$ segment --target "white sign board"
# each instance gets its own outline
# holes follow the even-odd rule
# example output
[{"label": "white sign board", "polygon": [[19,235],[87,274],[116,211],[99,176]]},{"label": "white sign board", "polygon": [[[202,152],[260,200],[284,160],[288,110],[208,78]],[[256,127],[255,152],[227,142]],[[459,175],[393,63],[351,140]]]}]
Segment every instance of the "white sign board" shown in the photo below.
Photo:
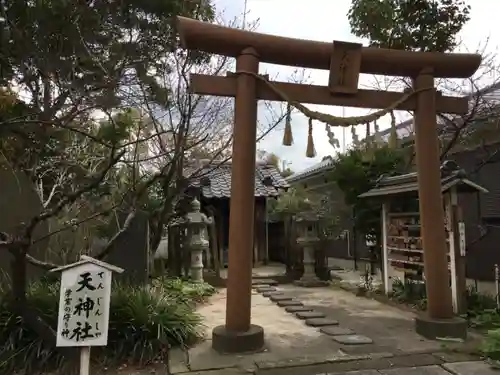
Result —
[{"label": "white sign board", "polygon": [[122,270],[91,258],[82,256],[82,261],[58,269],[61,273],[60,296],[56,346],[61,347],[79,347],[102,346],[107,345],[109,311],[111,288],[112,270]]},{"label": "white sign board", "polygon": [[460,222],[458,223],[459,241],[459,247],[461,257],[466,255],[466,241],[465,224],[464,222]]}]

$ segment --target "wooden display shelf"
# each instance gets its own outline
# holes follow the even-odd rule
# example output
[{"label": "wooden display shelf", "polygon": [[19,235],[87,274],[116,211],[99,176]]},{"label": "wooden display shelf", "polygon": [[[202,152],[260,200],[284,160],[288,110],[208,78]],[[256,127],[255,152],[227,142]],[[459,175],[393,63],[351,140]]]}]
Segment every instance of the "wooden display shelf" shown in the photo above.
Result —
[{"label": "wooden display shelf", "polygon": [[395,247],[387,246],[387,250],[390,251],[403,252],[407,252],[422,253],[422,255],[424,251],[421,249],[400,248]]},{"label": "wooden display shelf", "polygon": [[388,213],[388,218],[397,218],[414,217],[419,217],[421,213],[417,212],[390,212],[392,213]]},{"label": "wooden display shelf", "polygon": [[[420,216],[418,212],[396,212],[387,214],[388,221],[386,223],[387,226],[385,242],[388,266],[406,274],[413,274],[423,272],[424,264],[424,253],[421,234]],[[448,251],[448,269],[450,269],[450,255]],[[449,249],[449,238],[447,238],[448,247]]]},{"label": "wooden display shelf", "polygon": [[[421,237],[415,236],[394,236],[391,235],[387,236],[388,241],[389,240],[407,240],[407,242],[416,241],[422,240],[421,239]],[[449,240],[450,239],[446,238],[446,242],[449,242]]]},{"label": "wooden display shelf", "polygon": [[[401,212],[405,207],[415,211],[416,207],[401,205],[399,200],[395,200],[393,205],[392,199],[388,199],[383,205],[381,211],[382,231],[382,250],[384,270],[383,274],[385,291],[388,295],[393,289],[391,279],[397,278],[402,280],[420,278],[425,279],[425,263],[432,268],[433,254],[426,253],[426,248],[423,243],[423,231],[421,218],[419,212]],[[459,314],[463,304],[459,300],[463,297],[466,283],[465,278],[464,265],[465,261],[463,244],[463,222],[460,223],[462,213],[458,206],[457,189],[453,186],[443,197],[444,212],[443,233],[445,238],[444,249],[436,249],[436,251],[444,251],[447,258],[441,260],[447,262],[441,266],[447,267],[441,271],[448,273],[454,312]],[[458,226],[459,222],[462,226]]]},{"label": "wooden display shelf", "polygon": [[389,239],[401,240],[416,241],[421,240],[421,237],[417,236],[394,236],[390,235],[386,237]]},{"label": "wooden display shelf", "polygon": [[[395,263],[406,264],[413,266],[417,266],[423,268],[424,266],[424,262],[420,262],[407,260],[391,259],[389,257],[388,261],[391,263]],[[403,270],[403,268],[391,265],[394,269],[395,268],[402,270]],[[450,271],[450,264],[448,264],[448,268]]]},{"label": "wooden display shelf", "polygon": [[425,263],[421,262],[406,260],[398,259],[394,259],[388,258],[389,262],[400,263],[414,265],[423,267]]}]

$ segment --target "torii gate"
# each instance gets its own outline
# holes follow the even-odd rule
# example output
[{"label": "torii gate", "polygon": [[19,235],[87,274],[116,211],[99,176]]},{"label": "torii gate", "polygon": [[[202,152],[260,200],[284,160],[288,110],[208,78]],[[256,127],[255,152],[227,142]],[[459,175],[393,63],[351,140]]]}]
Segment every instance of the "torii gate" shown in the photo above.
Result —
[{"label": "torii gate", "polygon": [[[235,97],[230,216],[226,319],[225,325],[214,328],[212,335],[214,349],[223,352],[242,352],[260,349],[264,343],[264,329],[251,323],[251,292],[254,213],[254,183],[256,147],[257,100],[286,101],[311,118],[339,126],[368,123],[393,109],[414,110],[416,160],[418,174],[419,196],[428,302],[427,312],[416,319],[416,331],[427,338],[446,337],[465,337],[467,323],[453,315],[448,274],[443,205],[441,196],[439,152],[436,113],[450,113],[463,114],[468,111],[468,99],[442,96],[434,87],[434,78],[468,78],[477,70],[481,61],[480,55],[406,51],[363,47],[359,44],[335,41],[330,43],[287,38],[229,28],[178,16],[177,23],[183,48],[237,58],[236,73],[223,77],[191,74],[191,92],[198,94]],[[269,81],[258,74],[260,62],[307,68],[330,70],[328,87]],[[414,83],[412,92],[406,93],[357,89],[359,73],[412,77]],[[373,116],[343,119],[306,110],[300,103],[384,109]]]}]

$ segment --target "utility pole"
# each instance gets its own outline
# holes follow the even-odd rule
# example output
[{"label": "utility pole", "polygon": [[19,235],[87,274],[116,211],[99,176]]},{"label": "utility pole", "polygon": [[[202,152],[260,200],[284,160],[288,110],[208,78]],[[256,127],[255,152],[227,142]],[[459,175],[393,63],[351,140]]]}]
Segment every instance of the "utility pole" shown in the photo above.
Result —
[{"label": "utility pole", "polygon": [[[346,127],[342,127],[342,153],[345,153],[346,151]],[[342,117],[345,117],[345,107],[342,107]]]},{"label": "utility pole", "polygon": [[244,0],[244,7],[242,23],[241,29],[242,27],[243,31],[246,27],[246,22],[247,8],[247,4],[248,0]]}]

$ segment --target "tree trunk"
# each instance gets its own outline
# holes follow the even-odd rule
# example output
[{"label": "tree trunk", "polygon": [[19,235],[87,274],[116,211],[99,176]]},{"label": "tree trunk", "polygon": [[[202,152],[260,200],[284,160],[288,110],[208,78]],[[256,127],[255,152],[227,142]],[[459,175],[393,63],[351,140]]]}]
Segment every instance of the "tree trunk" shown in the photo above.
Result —
[{"label": "tree trunk", "polygon": [[13,303],[13,309],[22,319],[25,324],[36,332],[42,339],[45,343],[47,348],[53,348],[67,359],[69,367],[67,370],[69,374],[77,369],[79,361],[78,352],[73,348],[66,348],[56,347],[56,333],[52,327],[40,317],[36,310],[36,306],[30,306],[26,296],[26,292],[28,284],[27,265],[26,254],[28,249],[22,248],[12,250],[13,259],[11,265],[11,272]]}]

